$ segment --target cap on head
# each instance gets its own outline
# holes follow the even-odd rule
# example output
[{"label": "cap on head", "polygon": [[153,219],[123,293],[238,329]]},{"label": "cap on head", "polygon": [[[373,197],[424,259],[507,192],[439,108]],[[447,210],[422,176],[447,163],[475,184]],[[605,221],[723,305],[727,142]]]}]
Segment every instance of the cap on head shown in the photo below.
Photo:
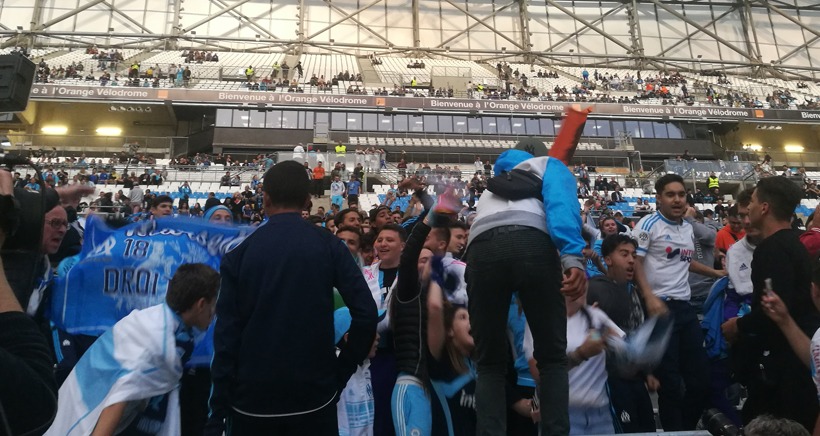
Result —
[{"label": "cap on head", "polygon": [[[334,311],[334,343],[338,344],[351,327],[352,318],[349,309],[346,307],[342,307]],[[383,320],[386,314],[386,310],[378,310],[378,317],[379,321]]]}]

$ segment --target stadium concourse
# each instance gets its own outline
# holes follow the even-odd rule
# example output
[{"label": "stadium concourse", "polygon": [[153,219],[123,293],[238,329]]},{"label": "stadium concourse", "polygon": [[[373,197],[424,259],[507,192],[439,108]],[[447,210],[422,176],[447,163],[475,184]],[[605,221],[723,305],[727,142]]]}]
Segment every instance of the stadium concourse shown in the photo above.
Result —
[{"label": "stadium concourse", "polygon": [[740,1],[633,0],[628,2],[565,0],[496,2],[417,0],[184,1],[131,0],[127,2],[38,0],[0,5],[0,66],[34,63],[27,108],[0,113],[0,150],[12,172],[0,171],[0,228],[4,268],[0,283],[0,364],[9,374],[0,391],[0,434],[94,435],[500,435],[630,434],[727,435],[820,434],[820,383],[814,374],[820,351],[820,128],[820,10],[814,0]]}]

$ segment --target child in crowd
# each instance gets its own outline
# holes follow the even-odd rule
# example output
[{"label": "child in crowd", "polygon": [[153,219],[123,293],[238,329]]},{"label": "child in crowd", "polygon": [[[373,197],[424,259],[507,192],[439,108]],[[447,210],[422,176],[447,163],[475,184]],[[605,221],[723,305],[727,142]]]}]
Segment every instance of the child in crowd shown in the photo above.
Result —
[{"label": "child in crowd", "polygon": [[180,266],[169,283],[165,303],[133,312],[118,322],[95,342],[83,356],[60,389],[58,412],[47,435],[98,435],[130,434],[180,435],[178,388],[184,363],[192,356],[195,335],[207,329],[213,317],[220,279],[217,272],[205,264],[186,264]]},{"label": "child in crowd", "polygon": [[[374,403],[370,371],[370,359],[375,356],[380,337],[377,333],[370,352],[368,356],[351,377],[341,394],[337,406],[338,427],[340,436],[368,436],[373,435],[374,413]],[[337,354],[347,338],[347,333],[350,327],[352,319],[348,308],[342,307],[334,311],[335,341],[337,345]],[[379,320],[383,319],[385,312],[379,310]]]}]

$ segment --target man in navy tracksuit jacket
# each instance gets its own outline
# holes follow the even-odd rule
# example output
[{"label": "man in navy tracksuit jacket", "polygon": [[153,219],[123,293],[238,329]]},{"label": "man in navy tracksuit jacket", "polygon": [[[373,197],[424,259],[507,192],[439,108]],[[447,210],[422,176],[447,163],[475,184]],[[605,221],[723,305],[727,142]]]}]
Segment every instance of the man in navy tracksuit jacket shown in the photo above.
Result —
[{"label": "man in navy tracksuit jacket", "polygon": [[[283,162],[270,169],[264,177],[265,210],[270,220],[224,257],[221,264],[222,283],[216,309],[217,317],[214,333],[215,354],[212,364],[213,389],[210,403],[211,413],[206,434],[219,434],[225,428],[228,435],[293,434],[338,435],[335,404],[341,391],[360,363],[366,358],[375,337],[377,318],[376,308],[365,280],[345,244],[332,234],[301,219],[300,211],[309,200],[309,182],[304,176],[304,168],[294,162]],[[352,316],[348,339],[338,358],[335,352],[333,310],[333,287],[338,289]]]}]

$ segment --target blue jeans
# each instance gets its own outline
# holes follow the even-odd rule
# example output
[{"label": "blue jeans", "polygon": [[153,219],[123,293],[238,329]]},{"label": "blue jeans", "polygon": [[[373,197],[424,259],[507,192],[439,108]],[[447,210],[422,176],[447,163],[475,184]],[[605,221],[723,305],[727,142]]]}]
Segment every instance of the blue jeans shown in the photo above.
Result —
[{"label": "blue jeans", "polygon": [[677,431],[694,430],[697,423],[709,400],[710,374],[709,361],[703,345],[704,337],[695,310],[687,301],[670,300],[665,302],[674,320],[673,330],[668,347],[655,374],[660,383],[659,396],[659,415],[664,431]]},{"label": "blue jeans", "polygon": [[517,291],[534,339],[534,353],[541,379],[539,394],[541,401],[541,434],[545,436],[564,435],[569,434],[568,401],[568,374],[566,354],[566,308],[564,298],[560,292],[562,272],[557,249],[547,234],[533,228],[521,226],[501,226],[482,233],[471,242],[466,254],[467,264],[466,275],[472,331],[475,340],[477,369],[476,398],[477,426],[479,435],[506,435],[507,406],[504,400],[509,350],[507,327],[508,310],[513,291]]},{"label": "blue jeans", "polygon": [[569,409],[570,431],[570,435],[598,435],[611,434],[615,433],[610,407],[606,406],[595,408],[586,408],[570,406]]}]

